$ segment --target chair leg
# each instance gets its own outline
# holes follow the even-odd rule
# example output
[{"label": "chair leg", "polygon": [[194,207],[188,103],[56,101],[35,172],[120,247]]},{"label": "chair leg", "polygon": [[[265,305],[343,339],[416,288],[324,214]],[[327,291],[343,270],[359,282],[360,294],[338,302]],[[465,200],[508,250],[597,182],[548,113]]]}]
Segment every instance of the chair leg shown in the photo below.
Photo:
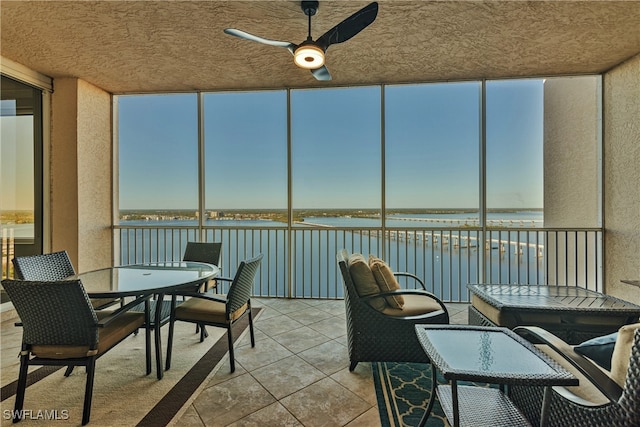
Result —
[{"label": "chair leg", "polygon": [[200,342],[203,342],[206,337],[208,337],[208,333],[207,332],[204,324],[201,324],[200,327]]},{"label": "chair leg", "polygon": [[358,363],[357,361],[351,361],[349,368],[349,371],[352,372],[353,372],[356,367]]},{"label": "chair leg", "polygon": [[172,345],[174,332],[175,316],[176,299],[176,295],[172,295],[172,303],[170,316],[168,336],[167,345],[167,350],[165,370],[169,370],[171,365],[172,349]]},{"label": "chair leg", "polygon": [[87,376],[86,383],[84,404],[83,408],[82,425],[86,425],[90,420],[90,416],[92,400],[93,385],[94,381],[95,369],[96,358],[92,357],[88,362],[87,367]]},{"label": "chair leg", "polygon": [[74,366],[73,365],[69,365],[66,370],[64,374],[65,377],[69,377],[73,370],[74,370]]},{"label": "chair leg", "polygon": [[22,354],[20,358],[20,366],[18,382],[17,386],[16,397],[13,416],[13,423],[17,422],[22,419],[22,413],[24,402],[26,387],[28,368],[29,355],[28,354]]},{"label": "chair leg", "polygon": [[248,311],[250,332],[251,346],[254,347],[255,347],[255,337],[253,323],[251,308],[249,305]]},{"label": "chair leg", "polygon": [[232,374],[235,370],[235,362],[234,351],[233,342],[232,329],[232,325],[233,324],[229,323],[227,329],[228,343],[229,351],[230,365],[231,369],[230,371]]},{"label": "chair leg", "polygon": [[148,376],[151,372],[151,329],[149,326],[149,318],[145,323],[145,335],[144,339],[146,356],[145,360],[147,365],[147,374]]}]

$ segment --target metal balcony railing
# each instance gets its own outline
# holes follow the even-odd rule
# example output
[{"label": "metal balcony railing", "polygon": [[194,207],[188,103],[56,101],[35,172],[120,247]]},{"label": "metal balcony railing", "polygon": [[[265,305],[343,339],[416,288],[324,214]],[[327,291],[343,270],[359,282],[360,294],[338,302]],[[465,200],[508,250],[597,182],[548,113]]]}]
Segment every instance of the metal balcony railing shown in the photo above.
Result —
[{"label": "metal balcony railing", "polygon": [[222,275],[233,275],[240,261],[262,252],[265,258],[255,284],[254,295],[264,297],[321,298],[343,298],[343,287],[336,261],[336,253],[343,248],[351,252],[376,255],[386,260],[394,271],[409,271],[423,278],[428,289],[446,302],[469,302],[469,296],[466,287],[468,283],[550,284],[564,286],[576,286],[602,291],[602,231],[598,229],[501,228],[486,229],[467,227],[450,229],[436,228],[355,228],[306,226],[289,228],[283,227],[204,227],[190,226],[120,225],[115,227],[118,264],[180,260],[188,241],[222,242]]}]

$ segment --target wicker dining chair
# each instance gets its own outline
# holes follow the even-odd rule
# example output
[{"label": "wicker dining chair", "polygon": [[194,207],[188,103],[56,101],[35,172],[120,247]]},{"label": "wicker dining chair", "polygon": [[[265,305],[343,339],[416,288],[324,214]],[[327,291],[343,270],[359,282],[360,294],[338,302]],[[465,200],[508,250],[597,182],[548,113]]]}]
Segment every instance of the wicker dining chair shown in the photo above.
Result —
[{"label": "wicker dining chair", "polygon": [[[20,364],[13,421],[18,423],[23,415],[23,408],[29,367],[35,365],[58,366],[85,366],[87,373],[82,421],[83,426],[89,422],[90,417],[96,360],[142,326],[149,317],[148,297],[138,299],[112,312],[95,312],[80,280],[58,281],[37,281],[3,280],[2,284],[10,298],[20,319],[19,325],[23,328],[22,346],[20,354]],[[147,376],[151,371],[151,336],[148,328],[146,334],[146,370]],[[131,307],[144,300],[146,309],[143,313],[128,311]]]},{"label": "wicker dining chair", "polygon": [[[220,268],[222,242],[216,242],[208,243],[204,242],[187,242],[187,243],[183,257],[183,261],[201,262],[211,264]],[[218,283],[214,277],[202,285],[201,286],[201,291],[207,292],[211,289],[217,290]],[[201,340],[208,336],[204,325],[196,324],[196,333],[201,333]]]},{"label": "wicker dining chair", "polygon": [[[359,362],[384,362],[382,361],[430,363],[416,336],[415,324],[449,324],[448,311],[444,304],[434,295],[426,290],[424,283],[415,275],[408,273],[393,273],[397,276],[405,276],[411,278],[421,285],[421,289],[406,289],[389,292],[376,292],[365,296],[358,293],[349,266],[350,256],[346,250],[342,250],[336,256],[342,276],[345,290],[344,297],[346,311],[347,337],[350,363],[349,370],[353,371]],[[374,308],[371,303],[375,299],[380,300],[385,296],[402,296],[412,308],[405,310]]]},{"label": "wicker dining chair", "polygon": [[[204,243],[188,242],[183,257],[183,261],[202,262],[215,265],[220,262],[221,247],[222,243]],[[172,301],[164,299],[160,301],[154,298],[150,302],[150,307],[151,313],[155,313],[158,308],[160,309],[160,321],[158,326],[162,327],[169,323],[172,307]],[[215,279],[211,279],[206,283],[202,285],[198,285],[192,289],[188,289],[183,292],[195,292],[206,291],[210,288],[216,288]],[[207,335],[207,331],[196,324],[196,333],[200,333],[203,340]],[[156,326],[155,317],[152,315],[150,327],[152,331]],[[145,309],[142,303],[132,310],[141,312]],[[181,301],[175,304],[181,304]],[[186,299],[182,296],[182,300]]]},{"label": "wicker dining chair", "polygon": [[[204,243],[205,242],[187,242],[187,243],[183,257],[183,261],[201,262],[210,264],[220,267],[222,244],[221,242]],[[206,292],[211,288],[215,288],[217,285],[216,279],[213,279],[205,284],[204,291]]]},{"label": "wicker dining chair", "polygon": [[[226,296],[206,294],[196,292],[184,293],[189,299],[179,305],[175,305],[176,295],[172,296],[173,308],[171,314],[167,351],[166,370],[170,368],[174,327],[175,321],[182,321],[204,325],[227,328],[227,334],[231,372],[235,372],[235,362],[232,326],[244,317],[248,316],[251,341],[251,346],[255,348],[255,341],[250,299],[253,289],[254,281],[264,254],[260,254],[255,257],[241,262],[233,279],[229,278],[217,278],[217,280],[231,283]],[[202,334],[199,342],[203,341]]]},{"label": "wicker dining chair", "polygon": [[[55,281],[62,280],[77,274],[66,251],[59,251],[57,252],[12,258],[16,278],[20,280],[39,281]],[[93,307],[97,310],[107,308],[121,301],[116,298],[91,298],[90,300]]]},{"label": "wicker dining chair", "polygon": [[[591,402],[566,392],[563,387],[554,387],[552,392],[547,423],[547,427],[625,427],[640,426],[640,328],[634,331],[626,378],[622,387],[608,375],[591,361],[576,353],[571,346],[552,334],[539,327],[515,327],[515,332],[533,342],[549,345],[560,357],[564,358],[585,377],[580,379],[580,387],[584,386],[583,381],[596,388],[604,399],[595,402]],[[510,398],[525,415],[533,425],[539,425],[543,395],[543,388],[532,386],[512,386],[510,390]]]}]

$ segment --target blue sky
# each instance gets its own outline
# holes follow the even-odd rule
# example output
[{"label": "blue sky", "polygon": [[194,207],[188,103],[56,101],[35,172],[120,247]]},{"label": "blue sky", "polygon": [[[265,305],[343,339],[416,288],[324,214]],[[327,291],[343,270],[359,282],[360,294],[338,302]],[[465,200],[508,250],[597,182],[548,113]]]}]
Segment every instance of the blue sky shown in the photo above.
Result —
[{"label": "blue sky", "polygon": [[[378,208],[381,202],[382,118],[384,114],[384,136],[386,168],[386,201],[388,207],[458,208],[479,207],[480,82],[464,82],[420,85],[390,86],[385,87],[385,111],[381,111],[381,86],[291,91],[292,200],[294,208]],[[255,208],[287,208],[287,95],[286,91],[207,93],[204,98],[206,209]],[[198,192],[197,173],[197,94],[192,94],[121,96],[119,102],[120,209],[196,209]],[[487,82],[487,207],[542,208],[542,80],[508,80]]]}]

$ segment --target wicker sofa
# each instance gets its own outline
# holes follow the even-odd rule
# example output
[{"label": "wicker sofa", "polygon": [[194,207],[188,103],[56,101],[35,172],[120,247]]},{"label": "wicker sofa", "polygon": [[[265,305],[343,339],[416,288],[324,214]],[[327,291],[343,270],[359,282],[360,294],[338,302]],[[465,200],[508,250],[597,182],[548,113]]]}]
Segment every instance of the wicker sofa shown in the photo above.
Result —
[{"label": "wicker sofa", "polygon": [[[409,273],[392,273],[396,276],[403,276],[411,278],[421,285],[419,289],[405,289],[383,292],[378,289],[373,293],[364,296],[362,289],[362,275],[356,273],[354,258],[363,257],[359,254],[349,255],[345,249],[337,253],[337,259],[342,276],[345,290],[344,298],[345,302],[350,371],[354,370],[358,362],[406,362],[429,363],[428,359],[416,336],[415,324],[449,323],[449,315],[445,306],[436,296],[424,290],[424,283],[417,277]],[[390,298],[402,296],[406,302],[403,309],[394,308],[384,304],[384,297]],[[366,271],[368,267],[358,263]]]},{"label": "wicker sofa", "polygon": [[[579,378],[580,384],[574,387],[554,387],[551,400],[547,426],[598,427],[623,427],[640,426],[640,324],[622,326],[615,338],[610,370],[600,366],[593,360],[575,351],[580,349],[566,343],[547,331],[537,327],[518,327],[513,330],[537,345],[550,356]],[[542,387],[526,386],[515,386],[510,389],[510,398],[518,406],[533,425],[539,425],[543,393]]]}]

